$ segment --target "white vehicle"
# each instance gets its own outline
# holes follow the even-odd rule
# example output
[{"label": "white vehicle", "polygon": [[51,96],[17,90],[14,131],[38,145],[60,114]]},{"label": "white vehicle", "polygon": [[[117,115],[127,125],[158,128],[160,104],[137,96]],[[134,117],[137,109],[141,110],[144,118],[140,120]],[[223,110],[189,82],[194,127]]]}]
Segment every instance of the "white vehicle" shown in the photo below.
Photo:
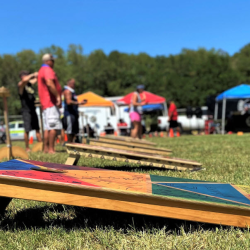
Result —
[{"label": "white vehicle", "polygon": [[[9,123],[10,139],[13,140],[24,140],[24,125],[23,121],[19,120],[21,121],[14,121]],[[34,141],[36,138],[36,133],[34,129],[33,131],[31,131],[29,135],[30,137],[33,136]]]},{"label": "white vehicle", "polygon": [[[209,119],[207,114],[208,108],[204,106],[205,107],[201,107],[202,111],[202,116],[201,118],[197,118],[194,114],[191,118],[188,118],[186,115],[186,109],[177,109],[178,115],[178,124],[182,131],[202,130],[204,130],[205,126],[205,120]],[[160,130],[167,130],[169,126],[169,122],[168,121],[169,117],[167,116],[159,116],[158,119],[158,126]],[[195,110],[194,108],[193,111]]]},{"label": "white vehicle", "polygon": [[[88,123],[98,136],[103,132],[106,130],[117,131],[117,118],[115,113],[116,109],[109,107],[86,107],[82,106],[78,108],[79,114],[79,124],[80,130]],[[82,117],[80,112],[84,112],[84,116]]]}]

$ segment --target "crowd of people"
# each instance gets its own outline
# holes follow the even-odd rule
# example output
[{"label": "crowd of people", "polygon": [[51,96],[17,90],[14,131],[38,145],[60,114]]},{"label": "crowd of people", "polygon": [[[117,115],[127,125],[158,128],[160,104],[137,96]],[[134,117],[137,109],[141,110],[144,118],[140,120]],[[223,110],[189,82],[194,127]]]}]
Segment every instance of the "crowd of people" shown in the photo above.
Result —
[{"label": "crowd of people", "polygon": [[[35,91],[34,86],[37,82],[38,88],[38,94],[40,101],[42,111],[44,128],[44,136],[43,140],[45,153],[55,154],[55,140],[57,136],[66,133],[68,142],[73,142],[74,138],[79,132],[79,124],[78,120],[79,116],[78,109],[78,105],[82,105],[86,104],[87,100],[78,103],[75,91],[75,79],[69,79],[63,89],[60,84],[55,71],[54,70],[55,58],[50,54],[44,54],[42,58],[43,63],[39,71],[30,74],[27,70],[22,70],[19,75],[20,79],[18,86],[18,91],[20,98],[22,109],[22,115],[24,123],[24,128],[25,132],[24,137],[25,141],[26,151],[30,151],[29,146],[29,135],[30,131],[35,130],[37,139],[40,143],[42,141],[35,104]],[[143,131],[142,126],[143,105],[147,104],[146,96],[144,92],[144,85],[138,85],[132,96],[129,108],[129,116],[131,120],[131,137],[141,139]],[[178,130],[178,126],[177,119],[178,115],[175,104],[171,101],[168,101],[168,106],[169,128]],[[63,114],[60,113],[60,109],[62,105],[62,97],[64,100],[64,109]]]},{"label": "crowd of people", "polygon": [[[75,136],[79,133],[78,112],[78,105],[83,105],[88,101],[86,100],[80,103],[77,100],[76,95],[74,90],[75,86],[75,79],[69,79],[66,86],[62,89],[57,77],[56,73],[54,70],[55,58],[50,54],[45,54],[42,58],[43,63],[39,71],[31,74],[27,71],[24,70],[20,72],[20,81],[18,84],[18,92],[20,97],[22,108],[22,114],[24,123],[26,151],[30,151],[29,146],[29,131],[36,130],[37,141],[42,141],[38,119],[35,109],[35,95],[34,84],[38,84],[38,94],[43,114],[44,134],[43,142],[44,144],[44,152],[46,153],[55,154],[55,140],[57,135],[61,134],[61,130],[65,130],[68,136],[68,142],[72,142]],[[63,119],[61,119],[60,108],[62,105],[62,95],[64,99],[64,110]]]}]

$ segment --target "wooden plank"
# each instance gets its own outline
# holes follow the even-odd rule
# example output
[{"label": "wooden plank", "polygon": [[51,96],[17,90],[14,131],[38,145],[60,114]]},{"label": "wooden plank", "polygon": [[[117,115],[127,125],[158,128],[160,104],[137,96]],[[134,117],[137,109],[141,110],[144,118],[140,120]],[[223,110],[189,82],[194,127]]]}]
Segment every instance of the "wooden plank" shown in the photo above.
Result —
[{"label": "wooden plank", "polygon": [[67,159],[65,163],[67,165],[77,165],[78,162],[80,158],[80,155],[75,152],[73,153],[75,154],[70,154]]},{"label": "wooden plank", "polygon": [[110,147],[120,149],[138,151],[136,152],[152,153],[160,155],[168,155],[172,153],[172,150],[168,149],[159,148],[153,147],[146,145],[136,145],[129,143],[125,143],[117,141],[106,141],[106,142],[95,139],[91,139],[91,138],[88,139],[84,138],[82,142],[86,144],[95,145],[95,146]]},{"label": "wooden plank", "polygon": [[145,145],[156,146],[156,143],[151,142],[141,139],[134,139],[130,137],[112,136],[102,136],[98,138],[100,139],[98,140],[107,142],[118,141],[123,142],[134,143],[136,145],[140,144],[141,145]]},{"label": "wooden plank", "polygon": [[104,147],[87,145],[85,144],[78,144],[72,143],[74,144],[66,143],[67,151],[70,155],[79,154],[82,156],[92,158],[97,158],[105,160],[121,161],[126,163],[130,163],[139,164],[143,166],[147,166],[161,168],[165,169],[180,170],[201,170],[201,164],[197,162],[174,158],[145,153],[141,153],[133,151],[117,149]]},{"label": "wooden plank", "polygon": [[79,206],[133,213],[195,221],[242,227],[250,226],[250,202],[249,193],[250,187],[208,182],[170,177],[119,171],[91,168],[25,160],[12,160],[12,161],[0,163],[0,196],[5,197],[17,198]]}]

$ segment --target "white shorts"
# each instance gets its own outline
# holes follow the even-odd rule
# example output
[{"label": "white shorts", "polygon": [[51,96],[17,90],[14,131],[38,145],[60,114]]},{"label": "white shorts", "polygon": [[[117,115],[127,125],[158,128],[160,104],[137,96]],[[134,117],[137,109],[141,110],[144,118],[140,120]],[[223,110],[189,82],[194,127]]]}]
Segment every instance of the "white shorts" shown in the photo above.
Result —
[{"label": "white shorts", "polygon": [[53,107],[46,108],[43,112],[44,130],[61,130],[62,128],[62,124],[60,118],[60,113],[59,109],[55,106],[51,106]]}]

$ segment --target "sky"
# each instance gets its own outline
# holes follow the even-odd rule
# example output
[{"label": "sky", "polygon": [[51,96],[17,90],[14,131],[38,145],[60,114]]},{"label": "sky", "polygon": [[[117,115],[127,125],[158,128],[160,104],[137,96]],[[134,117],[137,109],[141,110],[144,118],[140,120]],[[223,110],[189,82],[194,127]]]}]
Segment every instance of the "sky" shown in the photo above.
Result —
[{"label": "sky", "polygon": [[114,50],[126,53],[136,54],[144,52],[152,56],[176,54],[180,53],[183,48],[192,49],[204,48],[209,49],[221,49],[232,55],[237,52],[244,46],[250,42],[250,0],[244,0],[147,0],[83,0],[79,1],[55,0],[32,1],[28,0],[0,0],[0,54],[13,54],[24,49],[31,49],[37,52],[41,49],[54,45],[59,46],[66,50],[69,44],[81,44],[86,55],[90,54],[93,50],[101,49],[107,54]]}]

